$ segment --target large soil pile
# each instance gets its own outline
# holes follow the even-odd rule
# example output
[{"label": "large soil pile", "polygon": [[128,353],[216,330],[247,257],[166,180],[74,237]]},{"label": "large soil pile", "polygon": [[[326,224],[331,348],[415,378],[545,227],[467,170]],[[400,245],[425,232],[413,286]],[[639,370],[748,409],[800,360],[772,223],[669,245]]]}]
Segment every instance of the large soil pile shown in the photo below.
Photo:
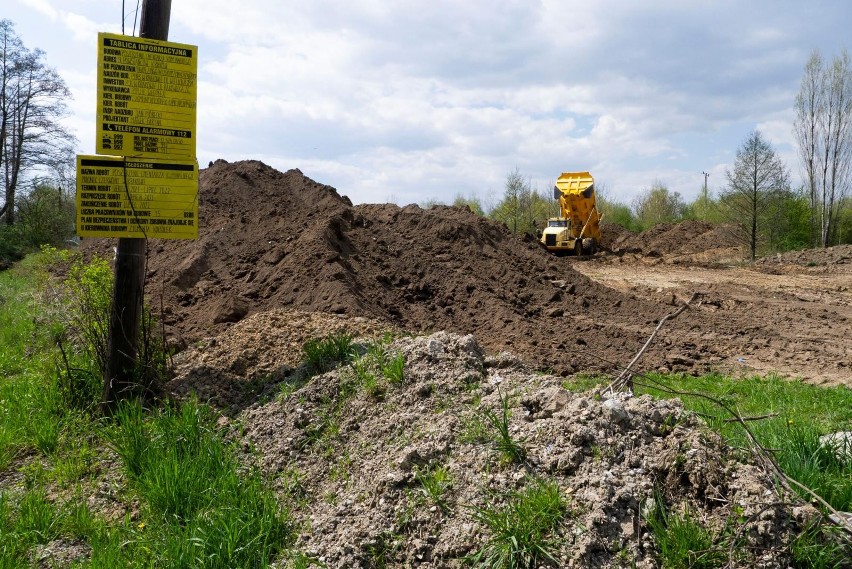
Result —
[{"label": "large soil pile", "polygon": [[[413,204],[402,208],[392,204],[354,206],[330,187],[312,181],[297,170],[281,173],[255,160],[231,164],[221,160],[200,173],[200,235],[198,241],[161,241],[150,244],[148,294],[163,302],[167,332],[185,345],[215,334],[252,313],[278,308],[376,318],[413,332],[441,330],[475,334],[490,352],[509,350],[540,367],[562,375],[580,371],[610,371],[625,365],[645,342],[658,321],[698,290],[686,290],[674,295],[662,289],[655,298],[642,298],[599,284],[574,270],[571,260],[547,255],[535,242],[512,235],[504,225],[477,216],[465,208],[440,207],[424,210]],[[744,313],[719,311],[725,301],[706,288],[702,303],[668,323],[639,364],[642,369],[701,371],[720,368],[755,349],[783,350],[787,340],[772,341],[775,334]],[[689,223],[669,228],[665,238],[645,232],[649,251],[690,251],[688,245],[713,231],[703,224]],[[113,242],[93,241],[84,247],[106,252]]]}]

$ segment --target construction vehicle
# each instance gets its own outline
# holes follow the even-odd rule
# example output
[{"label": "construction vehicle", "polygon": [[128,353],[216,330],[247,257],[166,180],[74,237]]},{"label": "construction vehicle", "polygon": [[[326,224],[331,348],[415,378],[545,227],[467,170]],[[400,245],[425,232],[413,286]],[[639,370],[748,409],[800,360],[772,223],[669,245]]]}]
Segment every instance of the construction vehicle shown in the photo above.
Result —
[{"label": "construction vehicle", "polygon": [[550,218],[541,235],[540,242],[548,251],[558,255],[593,255],[598,249],[601,241],[600,226],[601,216],[596,207],[594,180],[590,172],[566,172],[559,176],[554,187],[554,198],[559,201],[560,217]]}]

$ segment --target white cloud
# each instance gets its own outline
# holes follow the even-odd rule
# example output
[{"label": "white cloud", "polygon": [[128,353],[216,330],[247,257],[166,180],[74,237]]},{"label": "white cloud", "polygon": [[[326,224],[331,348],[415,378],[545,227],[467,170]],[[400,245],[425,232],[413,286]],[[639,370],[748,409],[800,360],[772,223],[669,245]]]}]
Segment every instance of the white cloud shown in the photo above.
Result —
[{"label": "white cloud", "polygon": [[[494,0],[490,2],[356,0],[344,3],[320,0],[299,5],[263,0],[239,3],[223,0],[186,0],[172,3],[171,40],[200,45],[198,160],[260,158],[281,169],[297,167],[321,182],[333,185],[356,201],[383,201],[391,195],[404,202],[437,198],[449,202],[456,194],[490,196],[501,193],[506,173],[517,167],[543,189],[561,170],[588,169],[607,185],[612,197],[627,199],[657,179],[689,198],[695,196],[707,170],[718,184],[746,134],[759,127],[795,170],[790,111],[804,63],[812,48],[833,49],[848,37],[845,23],[852,20],[852,6],[841,0],[827,1],[818,11],[806,4],[722,1],[713,3],[552,0]],[[85,86],[94,65],[93,37],[96,31],[118,31],[121,3],[106,3],[115,16],[113,25],[96,24],[105,18],[102,0],[19,0],[15,5],[41,21],[30,33],[48,30],[44,46],[76,94],[73,106],[81,131],[94,112],[93,85]]]}]

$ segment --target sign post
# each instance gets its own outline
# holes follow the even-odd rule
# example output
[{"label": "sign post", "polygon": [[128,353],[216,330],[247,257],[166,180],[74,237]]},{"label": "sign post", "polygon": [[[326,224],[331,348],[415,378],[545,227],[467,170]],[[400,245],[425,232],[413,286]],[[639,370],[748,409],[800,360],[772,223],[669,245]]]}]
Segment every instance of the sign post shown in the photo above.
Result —
[{"label": "sign post", "polygon": [[[142,312],[147,250],[147,239],[135,237],[120,237],[117,247],[113,298],[111,311],[102,407],[103,411],[108,414],[113,413],[119,401],[141,394],[136,374],[137,368],[136,362],[138,341]],[[143,0],[140,30],[140,37],[160,40],[168,40],[171,0]],[[99,125],[113,124],[113,121],[98,120]],[[99,135],[97,144],[103,147],[103,140]],[[103,108],[103,98],[99,103],[99,108]],[[111,72],[124,73],[111,68]],[[129,116],[124,114],[118,115],[111,116]]]}]

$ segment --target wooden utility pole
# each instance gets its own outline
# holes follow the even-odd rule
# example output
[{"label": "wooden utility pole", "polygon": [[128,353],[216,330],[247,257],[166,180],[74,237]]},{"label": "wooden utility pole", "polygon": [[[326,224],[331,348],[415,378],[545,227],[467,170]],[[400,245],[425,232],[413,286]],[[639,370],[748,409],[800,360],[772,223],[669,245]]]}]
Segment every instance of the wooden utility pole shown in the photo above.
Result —
[{"label": "wooden utility pole", "polygon": [[[119,238],[115,262],[115,273],[102,404],[102,410],[109,415],[120,401],[136,396],[142,395],[136,374],[138,341],[143,309],[143,301],[147,251],[147,240],[142,238]],[[171,0],[143,0],[139,37],[160,40],[168,40]]]}]

